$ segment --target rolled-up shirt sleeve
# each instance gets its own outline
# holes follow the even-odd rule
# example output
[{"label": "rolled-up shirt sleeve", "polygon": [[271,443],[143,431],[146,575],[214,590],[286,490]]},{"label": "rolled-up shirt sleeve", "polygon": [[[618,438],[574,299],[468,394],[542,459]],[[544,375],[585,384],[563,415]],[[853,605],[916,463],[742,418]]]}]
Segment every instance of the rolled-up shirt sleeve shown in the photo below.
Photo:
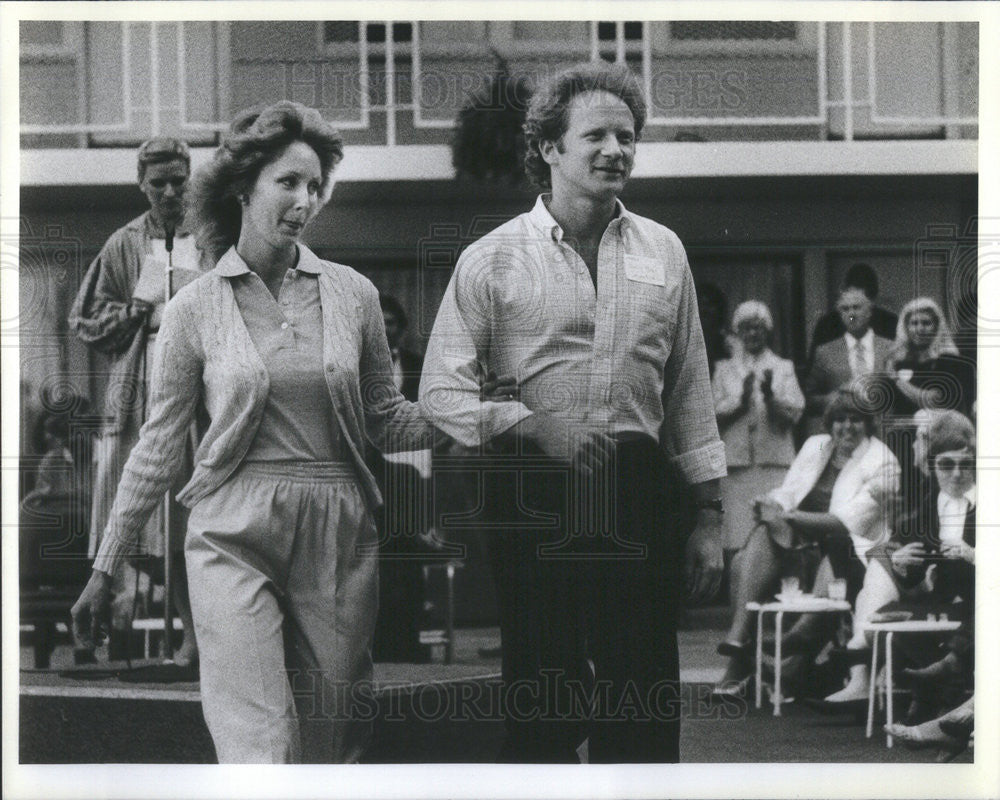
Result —
[{"label": "rolled-up shirt sleeve", "polygon": [[490,326],[491,314],[488,275],[491,259],[484,259],[481,247],[476,258],[470,259],[467,251],[460,259],[440,305],[425,355],[419,398],[424,414],[440,429],[466,447],[475,447],[498,436],[532,413],[525,405],[518,401],[494,402],[481,400],[480,389],[481,379],[489,368]]},{"label": "rolled-up shirt sleeve", "polygon": [[88,269],[69,315],[69,326],[86,344],[102,352],[115,355],[127,350],[144,318],[138,315],[134,316],[129,313],[131,295],[127,282],[127,258],[125,234],[119,232],[106,243],[97,257]]},{"label": "rolled-up shirt sleeve", "polygon": [[684,274],[677,312],[674,341],[664,369],[664,385],[662,398],[664,418],[661,440],[677,468],[689,483],[696,484],[727,475],[725,448],[719,436],[706,352],[698,312],[694,283],[685,257]]}]

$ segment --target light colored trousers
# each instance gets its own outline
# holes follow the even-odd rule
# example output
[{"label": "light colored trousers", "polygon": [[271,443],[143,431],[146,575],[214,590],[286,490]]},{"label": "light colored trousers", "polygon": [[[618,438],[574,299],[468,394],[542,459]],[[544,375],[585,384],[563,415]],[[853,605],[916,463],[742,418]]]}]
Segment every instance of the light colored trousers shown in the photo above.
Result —
[{"label": "light colored trousers", "polygon": [[291,462],[247,462],[221,487],[193,507],[188,523],[186,561],[199,654],[203,711],[221,763],[345,763],[358,761],[369,739],[375,714],[370,650],[377,610],[377,534],[354,468],[346,464]]}]

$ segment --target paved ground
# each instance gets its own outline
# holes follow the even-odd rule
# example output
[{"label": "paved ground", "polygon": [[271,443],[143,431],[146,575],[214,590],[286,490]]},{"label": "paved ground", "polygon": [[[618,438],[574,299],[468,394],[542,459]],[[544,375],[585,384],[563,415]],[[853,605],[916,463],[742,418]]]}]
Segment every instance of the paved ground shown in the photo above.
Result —
[{"label": "paved ground", "polygon": [[[685,762],[925,762],[933,760],[934,752],[912,752],[903,747],[886,748],[884,735],[866,739],[863,722],[851,714],[824,716],[799,704],[786,705],[780,718],[772,716],[769,704],[757,711],[750,703],[711,704],[707,700],[710,684],[721,675],[724,663],[714,650],[726,618],[724,609],[708,609],[690,613],[680,636],[685,717],[682,740],[682,757]],[[101,682],[69,682],[70,690],[59,697],[30,695],[26,685],[51,682],[48,677],[31,671],[31,650],[21,647],[21,662],[24,672],[21,708],[21,761],[26,762],[211,762],[215,755],[201,716],[196,684],[177,685],[171,701],[157,700],[155,692],[102,698],[94,695]],[[376,762],[491,762],[503,734],[499,719],[453,721],[447,718],[422,719],[410,709],[379,725],[369,759]],[[482,678],[499,674],[499,655],[481,653],[499,646],[499,633],[494,627],[457,630],[454,675]],[[392,682],[421,681],[436,672],[432,667],[382,667],[377,674]],[[71,667],[71,650],[64,644],[53,653],[52,670]],[[971,762],[971,752],[959,759]]]}]

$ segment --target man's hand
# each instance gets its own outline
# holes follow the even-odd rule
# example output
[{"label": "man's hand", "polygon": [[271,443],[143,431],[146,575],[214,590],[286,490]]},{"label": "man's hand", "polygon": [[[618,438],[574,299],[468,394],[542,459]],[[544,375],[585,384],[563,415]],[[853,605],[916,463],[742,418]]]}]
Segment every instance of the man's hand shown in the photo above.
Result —
[{"label": "man's hand", "polygon": [[723,555],[721,525],[722,515],[710,510],[704,510],[699,513],[698,522],[686,545],[685,564],[685,582],[689,601],[694,604],[706,601],[715,595],[719,590],[723,568]]},{"label": "man's hand", "polygon": [[921,542],[911,542],[901,547],[893,552],[890,558],[893,569],[898,573],[903,573],[909,568],[918,566],[924,562],[928,555]]},{"label": "man's hand", "polygon": [[110,594],[111,576],[98,570],[93,570],[89,581],[71,610],[73,636],[78,646],[88,649],[93,649],[100,645],[106,637],[110,626]]},{"label": "man's hand", "polygon": [[543,412],[535,412],[530,416],[525,418],[515,427],[517,435],[524,436],[535,444],[550,458],[566,463],[586,477],[604,469],[612,460],[615,448],[614,441],[605,434],[596,432],[576,431],[556,416]]}]

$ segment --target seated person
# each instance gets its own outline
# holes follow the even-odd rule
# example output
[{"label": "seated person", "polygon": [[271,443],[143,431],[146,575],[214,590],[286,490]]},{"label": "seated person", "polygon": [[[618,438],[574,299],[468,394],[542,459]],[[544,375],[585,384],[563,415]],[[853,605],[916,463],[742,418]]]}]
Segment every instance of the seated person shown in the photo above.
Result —
[{"label": "seated person", "polygon": [[811,585],[814,593],[823,595],[832,577],[846,578],[850,597],[860,589],[868,551],[872,546],[888,539],[887,499],[898,490],[899,466],[893,454],[874,436],[875,418],[852,390],[844,388],[834,394],[822,419],[827,432],[809,438],[796,456],[781,486],[757,500],[755,513],[758,523],[743,548],[733,557],[733,623],[718,651],[731,657],[723,685],[715,693],[730,694],[743,688],[733,681],[744,681],[749,674],[748,643],[752,618],[746,602],[764,600],[783,571],[794,568],[790,561],[809,546],[822,558]]},{"label": "seated person", "polygon": [[43,450],[34,486],[22,499],[20,513],[20,568],[22,585],[28,589],[41,585],[71,585],[76,590],[85,583],[90,571],[87,559],[87,531],[90,493],[89,454],[86,438],[71,429],[88,411],[85,399],[72,396],[63,406],[69,410],[45,410],[38,421],[36,436]]},{"label": "seated person", "polygon": [[[878,610],[890,603],[902,600],[917,607],[916,617],[921,617],[920,609],[946,610],[951,619],[970,618],[974,601],[975,518],[975,429],[966,417],[955,411],[942,411],[934,417],[928,429],[927,459],[933,470],[933,491],[896,524],[892,541],[869,550],[868,565],[855,607],[853,636],[846,646],[850,651],[867,649],[867,638],[864,626]],[[825,698],[833,703],[867,699],[871,672],[866,662],[853,664],[847,687]]]}]

